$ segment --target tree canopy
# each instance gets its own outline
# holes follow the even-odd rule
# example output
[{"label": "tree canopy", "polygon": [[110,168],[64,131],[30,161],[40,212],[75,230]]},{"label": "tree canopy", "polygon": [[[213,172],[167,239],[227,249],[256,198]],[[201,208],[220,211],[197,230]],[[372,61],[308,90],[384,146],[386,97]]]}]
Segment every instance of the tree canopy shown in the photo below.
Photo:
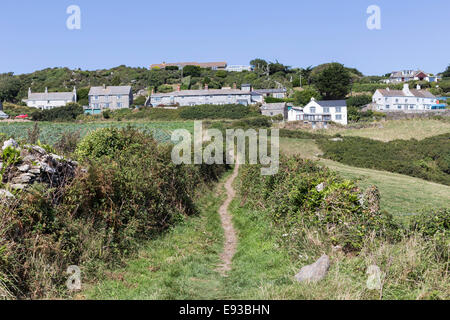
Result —
[{"label": "tree canopy", "polygon": [[314,85],[318,90],[325,100],[331,100],[344,99],[350,91],[352,83],[352,80],[350,74],[342,64],[336,63],[332,63],[323,69],[314,79]]}]

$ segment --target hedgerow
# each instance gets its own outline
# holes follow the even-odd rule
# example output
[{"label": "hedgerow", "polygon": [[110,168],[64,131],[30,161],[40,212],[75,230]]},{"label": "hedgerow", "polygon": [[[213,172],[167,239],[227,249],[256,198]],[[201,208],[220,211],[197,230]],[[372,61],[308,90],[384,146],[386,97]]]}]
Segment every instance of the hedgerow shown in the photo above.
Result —
[{"label": "hedgerow", "polygon": [[[0,294],[7,294],[6,298],[44,298],[65,296],[67,292],[65,285],[68,276],[66,272],[68,266],[76,265],[81,268],[84,279],[96,274],[102,265],[117,265],[125,255],[133,251],[140,241],[154,237],[185,217],[196,213],[195,197],[202,188],[218,178],[227,167],[219,165],[206,166],[176,165],[171,161],[171,145],[158,144],[151,136],[130,128],[120,129],[102,129],[85,138],[85,143],[80,145],[78,153],[81,167],[74,180],[67,186],[58,190],[37,184],[25,192],[16,194],[16,201],[0,203]],[[104,146],[104,152],[99,152]]]}]

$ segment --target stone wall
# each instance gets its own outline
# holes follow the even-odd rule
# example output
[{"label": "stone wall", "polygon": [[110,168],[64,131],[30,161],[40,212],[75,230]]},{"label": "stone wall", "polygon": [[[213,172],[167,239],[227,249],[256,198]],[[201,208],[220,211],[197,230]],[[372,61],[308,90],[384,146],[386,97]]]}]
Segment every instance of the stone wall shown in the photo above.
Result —
[{"label": "stone wall", "polygon": [[386,115],[386,119],[389,120],[413,119],[424,118],[429,118],[437,116],[441,116],[450,117],[450,109],[445,109],[447,110],[433,110],[423,111],[419,110],[413,111],[396,111],[384,112]]}]

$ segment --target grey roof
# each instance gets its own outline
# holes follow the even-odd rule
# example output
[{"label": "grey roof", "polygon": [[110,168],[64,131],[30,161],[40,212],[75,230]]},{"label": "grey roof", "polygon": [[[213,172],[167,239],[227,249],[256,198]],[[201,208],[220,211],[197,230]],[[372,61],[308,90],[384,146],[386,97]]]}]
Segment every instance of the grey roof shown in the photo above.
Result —
[{"label": "grey roof", "polygon": [[243,91],[239,89],[210,89],[206,90],[186,90],[176,91],[168,93],[160,93],[152,94],[152,97],[162,97],[183,96],[200,96],[223,95],[259,95],[258,93],[252,92]]},{"label": "grey roof", "polygon": [[278,93],[285,93],[287,92],[286,88],[280,88],[278,89],[256,89],[253,91],[259,93],[263,94]]},{"label": "grey roof", "polygon": [[107,86],[105,87],[102,86],[98,87],[91,87],[89,94],[90,96],[92,95],[96,95],[100,96],[105,95],[128,95],[130,94],[132,89],[131,86]]},{"label": "grey roof", "polygon": [[[379,92],[385,97],[411,97],[410,95],[406,95],[403,91],[404,90],[396,90],[378,89]],[[428,91],[424,90],[410,89],[410,91],[413,95],[414,97],[423,98],[428,98],[435,99],[436,97]]]},{"label": "grey roof", "polygon": [[347,104],[346,100],[324,100],[320,101],[316,101],[320,106],[325,107],[346,107],[347,105]]},{"label": "grey roof", "polygon": [[272,103],[268,104],[264,104],[261,106],[261,110],[276,110],[285,109],[287,105],[286,103]]},{"label": "grey roof", "polygon": [[31,93],[28,95],[28,99],[25,100],[30,101],[45,101],[49,100],[54,101],[64,101],[73,100],[75,96],[73,92],[51,92],[49,93]]}]

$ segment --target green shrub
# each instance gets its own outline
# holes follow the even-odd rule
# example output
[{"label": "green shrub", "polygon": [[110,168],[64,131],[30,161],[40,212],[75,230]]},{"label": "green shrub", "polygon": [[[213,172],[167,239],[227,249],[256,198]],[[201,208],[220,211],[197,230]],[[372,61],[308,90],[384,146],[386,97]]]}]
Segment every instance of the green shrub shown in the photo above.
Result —
[{"label": "green shrub", "polygon": [[[278,175],[265,177],[260,175],[259,166],[244,166],[241,173],[241,182],[240,189],[245,199],[255,206],[265,210],[279,227],[286,232],[295,232],[300,237],[304,236],[308,229],[318,229],[324,234],[324,238],[332,245],[340,245],[347,251],[357,251],[361,249],[367,236],[374,233],[380,236],[392,238],[396,235],[397,227],[394,223],[391,215],[379,211],[378,199],[362,197],[361,192],[352,181],[343,180],[329,170],[311,161],[295,157],[285,158],[281,157],[280,168]],[[322,184],[323,190],[317,188]]]},{"label": "green shrub", "polygon": [[83,114],[84,112],[83,108],[79,105],[75,103],[68,103],[65,107],[61,107],[48,110],[37,110],[31,114],[33,120],[38,121],[74,121],[78,116]]}]

